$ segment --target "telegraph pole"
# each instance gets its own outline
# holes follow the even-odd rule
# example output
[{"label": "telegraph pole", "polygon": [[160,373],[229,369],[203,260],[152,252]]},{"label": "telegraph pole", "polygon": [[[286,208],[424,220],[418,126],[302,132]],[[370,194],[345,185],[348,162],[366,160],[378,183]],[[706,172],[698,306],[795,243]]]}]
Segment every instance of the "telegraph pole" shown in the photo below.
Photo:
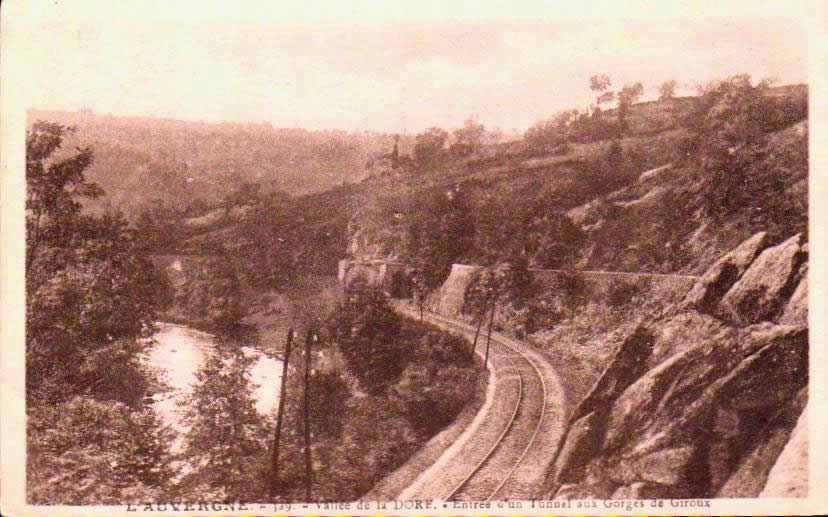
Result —
[{"label": "telegraph pole", "polygon": [[286,394],[286,389],[289,361],[292,347],[293,333],[292,326],[288,331],[283,363],[281,380],[280,393],[278,404],[276,427],[273,444],[272,461],[272,469],[270,487],[270,498],[274,499],[278,491],[280,485],[279,476],[279,452],[281,431],[283,419]]},{"label": "telegraph pole", "polygon": [[486,350],[484,362],[484,368],[487,367],[489,354],[489,349],[491,337],[493,318],[494,313],[496,305],[496,303],[493,303],[490,314],[490,320],[489,318],[487,341]]},{"label": "telegraph pole", "polygon": [[305,494],[305,500],[310,503],[312,492],[312,468],[311,445],[310,418],[310,392],[311,370],[311,352],[312,342],[316,340],[318,336],[309,328],[306,340],[305,353],[304,399],[303,410],[305,453],[305,469],[306,473]]}]

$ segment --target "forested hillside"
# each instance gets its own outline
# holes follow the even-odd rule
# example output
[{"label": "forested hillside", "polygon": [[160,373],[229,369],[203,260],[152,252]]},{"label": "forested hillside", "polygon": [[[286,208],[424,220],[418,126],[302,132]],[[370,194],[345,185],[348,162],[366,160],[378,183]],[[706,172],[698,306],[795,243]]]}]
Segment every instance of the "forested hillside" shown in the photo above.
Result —
[{"label": "forested hillside", "polygon": [[[108,193],[104,205],[120,209],[132,221],[145,209],[165,206],[189,215],[201,215],[206,208],[219,206],[234,192],[254,188],[263,195],[278,192],[293,196],[321,191],[346,182],[358,181],[367,175],[366,166],[392,149],[393,135],[367,132],[355,133],[334,130],[276,129],[269,124],[192,122],[146,117],[125,117],[94,113],[90,111],[70,112],[30,110],[28,114],[30,123],[41,119],[77,128],[67,140],[67,149],[77,145],[93,146],[96,157],[86,174]],[[401,145],[406,146],[408,139],[403,137]]]},{"label": "forested hillside", "polygon": [[[468,126],[452,135],[433,128],[418,136],[410,156],[404,153],[375,165],[362,182],[294,198],[247,189],[232,196],[225,205],[192,214],[158,208],[144,211],[137,222],[154,252],[230,253],[251,283],[275,287],[307,274],[336,274],[336,262],[343,257],[390,257],[405,260],[427,274],[429,289],[441,284],[453,262],[488,265],[510,260],[526,261],[528,267],[660,272],[700,272],[732,247],[757,231],[768,230],[773,242],[807,228],[807,87],[772,87],[738,76],[711,85],[698,96],[630,105],[620,123],[618,109],[577,114],[570,112],[537,124],[519,141],[508,144],[486,144],[482,127]],[[386,156],[395,156],[393,142],[389,140]]]}]

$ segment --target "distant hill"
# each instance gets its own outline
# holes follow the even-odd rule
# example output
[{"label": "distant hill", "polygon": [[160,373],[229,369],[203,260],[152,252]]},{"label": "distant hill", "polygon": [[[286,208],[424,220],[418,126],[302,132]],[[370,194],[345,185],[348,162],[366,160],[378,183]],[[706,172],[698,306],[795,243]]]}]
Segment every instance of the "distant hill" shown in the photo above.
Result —
[{"label": "distant hill", "polygon": [[[32,110],[28,114],[29,123],[41,120],[76,126],[77,133],[67,141],[66,149],[88,145],[94,147],[95,159],[88,172],[89,178],[102,186],[107,195],[102,201],[122,210],[133,221],[144,207],[160,200],[183,210],[191,205],[216,207],[228,194],[245,183],[259,183],[262,195],[277,191],[293,196],[322,191],[343,183],[360,181],[366,174],[366,164],[394,148],[392,135],[367,132],[351,133],[340,131],[309,131],[302,129],[276,129],[267,124],[215,123],[192,122],[148,117],[125,117],[94,113],[88,110],[77,112]],[[99,202],[91,205],[101,208]]]}]

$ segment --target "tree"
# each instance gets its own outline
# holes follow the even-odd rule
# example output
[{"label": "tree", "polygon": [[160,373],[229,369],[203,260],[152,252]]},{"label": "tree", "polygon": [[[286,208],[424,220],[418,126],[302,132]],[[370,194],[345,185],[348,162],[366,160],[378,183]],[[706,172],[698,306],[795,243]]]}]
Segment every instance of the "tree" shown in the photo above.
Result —
[{"label": "tree", "polygon": [[433,127],[416,136],[413,152],[415,161],[420,168],[424,168],[435,165],[438,160],[443,156],[445,144],[448,139],[448,134],[444,129]]},{"label": "tree", "polygon": [[83,174],[92,161],[92,149],[83,147],[66,159],[59,156],[64,137],[73,130],[57,124],[38,122],[27,132],[26,175],[27,179],[26,220],[27,239],[26,280],[26,395],[29,488],[33,498],[45,503],[91,504],[162,495],[170,476],[166,466],[168,435],[154,415],[146,397],[161,383],[141,364],[140,354],[147,349],[167,291],[166,281],[141,252],[139,237],[119,212],[95,216],[82,213],[82,200],[100,196],[103,192]]},{"label": "tree", "polygon": [[427,291],[439,286],[449,274],[452,264],[460,260],[472,247],[475,226],[471,205],[466,189],[458,186],[448,189],[441,187],[435,188],[425,193],[419,193],[408,201],[412,204],[407,221],[405,240],[405,253],[408,258],[421,271]]},{"label": "tree", "polygon": [[423,321],[423,315],[425,303],[428,296],[431,291],[428,286],[426,277],[423,271],[424,271],[427,266],[423,265],[416,268],[412,276],[412,280],[414,300],[418,309],[420,321]]},{"label": "tree", "polygon": [[317,339],[317,334],[313,329],[309,328],[305,342],[305,365],[303,389],[303,403],[302,407],[303,419],[304,450],[305,468],[305,501],[312,501],[312,496],[313,471],[312,464],[311,422],[310,418],[311,410],[311,378],[312,348],[313,344]]},{"label": "tree", "polygon": [[[605,92],[612,85],[612,81],[610,80],[609,76],[605,74],[595,75],[589,77],[589,89],[596,92],[597,96],[595,102],[599,107],[602,103],[615,97],[611,92]],[[610,98],[605,96],[610,93]]]},{"label": "tree", "polygon": [[619,102],[618,107],[618,121],[622,131],[626,131],[628,128],[628,122],[627,118],[630,108],[640,97],[643,93],[643,87],[642,83],[638,82],[634,84],[625,86],[618,94],[618,98]]},{"label": "tree", "polygon": [[706,110],[696,136],[696,147],[701,150],[698,156],[700,164],[705,173],[703,188],[708,210],[713,215],[723,215],[740,205],[745,187],[744,183],[749,165],[757,160],[765,144],[764,123],[768,109],[771,105],[767,98],[767,83],[760,83],[754,87],[748,74],[731,77],[712,86],[705,94],[700,103]]},{"label": "tree", "polygon": [[483,143],[483,140],[486,133],[484,125],[479,123],[475,116],[471,116],[466,119],[463,127],[453,132],[454,142],[448,150],[452,155],[459,158],[466,157],[479,151]]},{"label": "tree", "polygon": [[265,420],[256,410],[253,391],[256,386],[249,377],[256,358],[244,354],[241,350],[226,352],[219,348],[210,354],[196,373],[196,382],[192,394],[182,402],[185,422],[190,426],[185,436],[184,453],[194,469],[182,482],[183,487],[202,496],[235,501],[249,501],[261,497],[266,491],[267,453],[267,438],[268,430]]},{"label": "tree", "polygon": [[578,116],[578,110],[566,110],[558,113],[550,119],[537,122],[526,131],[524,139],[527,143],[534,151],[542,153],[548,152],[567,141],[571,135],[571,126]]},{"label": "tree", "polygon": [[60,237],[62,227],[79,214],[82,206],[79,200],[83,198],[96,198],[104,193],[95,183],[86,181],[85,171],[92,163],[93,153],[90,147],[79,148],[76,154],[60,160],[54,160],[54,153],[61,148],[64,138],[75,131],[75,127],[69,127],[38,120],[26,134],[26,179],[27,183],[26,204],[26,239],[27,251],[25,269],[27,274],[40,249],[44,244]]},{"label": "tree", "polygon": [[464,312],[471,314],[476,325],[475,333],[472,344],[471,355],[474,354],[485,315],[489,308],[490,302],[489,298],[490,294],[481,276],[475,275],[464,294],[464,303],[463,308]]},{"label": "tree", "polygon": [[675,96],[675,92],[677,85],[677,81],[673,80],[668,80],[663,82],[659,88],[660,96],[660,100],[664,100],[672,98]]},{"label": "tree", "polygon": [[279,456],[282,425],[287,395],[287,382],[293,338],[293,327],[288,330],[283,362],[276,422],[274,437],[272,448],[272,457],[270,479],[270,490],[269,494],[271,499],[275,497],[279,490],[281,482],[279,472]]},{"label": "tree", "polygon": [[392,169],[396,170],[399,166],[399,147],[400,135],[395,133],[394,138],[394,144],[393,149],[391,155],[391,163]]},{"label": "tree", "polygon": [[364,282],[355,282],[349,288],[344,301],[335,312],[336,316],[330,325],[332,333],[344,358],[348,371],[358,379],[363,389],[373,394],[380,393],[397,379],[403,368],[410,347],[400,341],[401,318],[389,305],[386,297],[381,290],[367,286]]},{"label": "tree", "polygon": [[480,329],[487,313],[489,313],[489,338],[487,345],[485,357],[487,363],[489,352],[489,346],[493,316],[498,300],[502,294],[505,278],[503,270],[498,268],[486,268],[474,275],[466,291],[464,301],[469,307],[477,323],[477,327],[473,344],[472,354],[475,350]]},{"label": "tree", "polygon": [[[120,215],[99,217],[79,216],[51,226],[49,239],[44,240],[27,276],[26,319],[26,368],[27,394],[29,402],[58,403],[78,394],[98,393],[100,397],[118,397],[127,404],[143,397],[137,387],[148,385],[134,358],[147,346],[168,290],[166,279],[157,271],[149,260],[137,252],[136,237]],[[116,369],[106,365],[111,361],[124,370],[112,378]]]},{"label": "tree", "polygon": [[161,424],[153,408],[146,406],[137,411],[118,401],[100,401],[87,397],[78,396],[57,407],[46,408],[30,414],[27,435],[27,499],[30,504],[64,504],[69,505],[120,504],[133,500],[162,500],[169,495],[169,480],[174,476],[169,449],[173,439],[172,431]]},{"label": "tree", "polygon": [[528,268],[528,261],[525,256],[515,255],[498,265],[477,271],[473,276],[466,290],[464,297],[464,311],[472,313],[477,324],[477,329],[473,346],[475,347],[483,319],[489,313],[489,323],[486,358],[487,358],[494,314],[497,304],[502,301],[521,304],[530,297],[534,286]]},{"label": "tree", "polygon": [[599,106],[603,103],[607,102],[611,102],[615,100],[616,96],[615,92],[611,91],[608,91],[603,93],[597,97],[597,103]]}]

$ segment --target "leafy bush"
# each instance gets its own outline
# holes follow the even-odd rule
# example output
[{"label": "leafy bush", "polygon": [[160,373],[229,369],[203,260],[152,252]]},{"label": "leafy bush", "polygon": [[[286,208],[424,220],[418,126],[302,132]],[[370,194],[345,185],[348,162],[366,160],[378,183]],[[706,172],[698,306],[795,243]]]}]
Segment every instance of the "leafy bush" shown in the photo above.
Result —
[{"label": "leafy bush", "polygon": [[615,278],[609,282],[607,289],[607,302],[609,306],[617,308],[629,304],[641,289],[640,280],[626,280]]},{"label": "leafy bush", "polygon": [[695,132],[695,141],[688,146],[687,152],[697,151],[698,163],[704,172],[702,195],[705,201],[707,210],[711,215],[721,217],[741,208],[746,204],[745,186],[750,183],[747,179],[749,168],[761,159],[765,151],[768,132],[778,130],[806,117],[807,113],[807,96],[784,96],[777,98],[770,94],[768,84],[762,82],[754,86],[749,75],[738,75],[710,85],[697,100],[695,109],[689,121]]},{"label": "leafy bush", "polygon": [[402,380],[395,390],[395,394],[403,405],[406,417],[413,427],[424,436],[432,436],[451,422],[469,401],[473,395],[477,374],[473,369],[450,365],[429,372],[427,367],[411,362],[405,372]]},{"label": "leafy bush", "polygon": [[382,391],[395,381],[404,368],[405,361],[411,349],[406,343],[401,343],[399,337],[402,324],[402,318],[391,309],[384,294],[378,289],[363,287],[351,291],[343,302],[335,312],[335,318],[331,325],[333,333],[345,360],[348,370],[359,380],[362,387],[370,393],[377,393]]},{"label": "leafy bush", "polygon": [[170,446],[172,442],[171,430],[162,426],[151,405],[135,409],[116,401],[98,401],[92,398],[77,396],[62,404],[32,412],[27,423],[27,501],[31,504],[62,504],[69,505],[120,504],[142,500],[161,500],[169,495],[168,486],[172,476]]}]

